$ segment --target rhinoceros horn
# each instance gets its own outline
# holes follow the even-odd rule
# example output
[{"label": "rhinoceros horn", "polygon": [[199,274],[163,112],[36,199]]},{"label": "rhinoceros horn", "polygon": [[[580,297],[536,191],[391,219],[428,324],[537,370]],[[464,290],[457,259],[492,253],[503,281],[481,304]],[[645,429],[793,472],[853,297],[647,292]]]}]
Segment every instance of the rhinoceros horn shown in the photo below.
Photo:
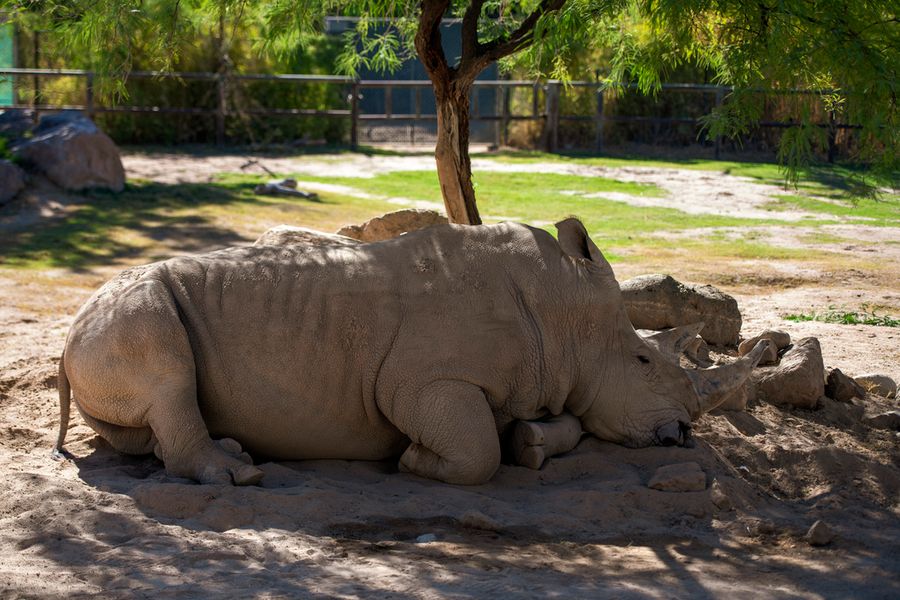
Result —
[{"label": "rhinoceros horn", "polygon": [[765,352],[769,340],[760,340],[750,353],[731,364],[707,369],[689,369],[685,370],[692,381],[698,396],[696,406],[685,406],[691,414],[691,419],[696,419],[702,414],[715,408],[727,399],[735,391],[742,386]]}]

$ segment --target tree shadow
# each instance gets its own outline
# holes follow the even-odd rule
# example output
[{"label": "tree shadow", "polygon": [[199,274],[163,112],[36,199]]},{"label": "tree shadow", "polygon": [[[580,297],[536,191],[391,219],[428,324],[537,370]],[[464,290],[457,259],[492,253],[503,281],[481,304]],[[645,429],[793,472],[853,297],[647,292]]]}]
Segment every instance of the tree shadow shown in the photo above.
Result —
[{"label": "tree shadow", "polygon": [[[20,228],[12,218],[0,242],[0,264],[24,266],[36,264],[45,267],[61,267],[77,271],[85,271],[95,266],[120,263],[147,253],[157,246],[161,255],[206,250],[219,247],[251,242],[234,229],[217,222],[212,216],[195,214],[185,215],[184,211],[194,208],[224,206],[238,202],[246,204],[262,204],[262,200],[252,194],[253,183],[206,184],[196,183],[168,184],[141,182],[129,184],[123,193],[95,191],[76,196],[57,194],[69,204],[55,216],[25,222]],[[19,207],[9,206],[2,211],[9,217]]]}]

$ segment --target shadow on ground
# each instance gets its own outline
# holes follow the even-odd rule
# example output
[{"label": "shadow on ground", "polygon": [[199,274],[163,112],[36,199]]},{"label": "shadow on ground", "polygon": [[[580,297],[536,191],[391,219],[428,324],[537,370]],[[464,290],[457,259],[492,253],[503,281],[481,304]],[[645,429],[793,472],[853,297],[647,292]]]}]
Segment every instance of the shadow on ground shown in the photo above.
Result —
[{"label": "shadow on ground", "polygon": [[[65,206],[49,217],[34,219],[17,219],[13,211],[25,212],[30,208],[10,205],[0,214],[4,234],[0,240],[0,264],[19,266],[34,264],[44,267],[62,267],[80,271],[95,266],[120,263],[124,260],[147,254],[148,246],[160,245],[168,253],[195,252],[249,241],[233,229],[216,222],[212,216],[193,214],[181,214],[184,210],[229,205],[237,202],[254,205],[264,202],[252,194],[253,183],[215,184],[184,183],[171,185],[148,182],[129,184],[123,193],[94,191],[81,195],[67,195],[59,191],[51,201]],[[39,195],[54,195],[54,191],[40,190]]]}]

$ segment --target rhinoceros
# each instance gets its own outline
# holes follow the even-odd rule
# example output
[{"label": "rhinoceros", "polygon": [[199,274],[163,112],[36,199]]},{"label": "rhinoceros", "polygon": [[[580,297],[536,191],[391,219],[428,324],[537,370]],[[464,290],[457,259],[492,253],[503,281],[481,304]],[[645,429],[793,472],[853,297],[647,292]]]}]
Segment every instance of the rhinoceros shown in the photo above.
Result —
[{"label": "rhinoceros", "polygon": [[558,241],[544,230],[511,223],[483,226],[440,225],[381,242],[346,247],[254,246],[176,258],[125,271],[98,290],[75,317],[60,363],[61,424],[55,452],[61,454],[69,417],[70,396],[87,424],[121,453],[157,453],[169,475],[210,483],[255,484],[263,474],[242,450],[272,459],[386,459],[399,456],[399,470],[455,484],[480,484],[491,478],[501,462],[500,436],[515,422],[571,412],[589,434],[631,447],[683,443],[691,421],[719,404],[748,377],[765,348],[765,342],[733,364],[706,370],[684,369],[639,336],[629,321],[614,272],[578,219],[558,222]]}]

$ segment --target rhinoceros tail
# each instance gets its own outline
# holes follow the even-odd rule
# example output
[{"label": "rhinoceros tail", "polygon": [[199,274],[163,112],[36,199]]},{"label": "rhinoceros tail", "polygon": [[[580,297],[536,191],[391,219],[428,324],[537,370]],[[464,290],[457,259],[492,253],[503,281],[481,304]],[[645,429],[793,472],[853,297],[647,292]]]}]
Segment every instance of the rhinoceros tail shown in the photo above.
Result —
[{"label": "rhinoceros tail", "polygon": [[60,418],[59,431],[57,441],[52,453],[52,457],[57,460],[64,460],[65,456],[63,446],[68,427],[70,415],[71,397],[71,388],[66,373],[64,363],[64,351],[59,362],[58,386],[60,406]]}]

